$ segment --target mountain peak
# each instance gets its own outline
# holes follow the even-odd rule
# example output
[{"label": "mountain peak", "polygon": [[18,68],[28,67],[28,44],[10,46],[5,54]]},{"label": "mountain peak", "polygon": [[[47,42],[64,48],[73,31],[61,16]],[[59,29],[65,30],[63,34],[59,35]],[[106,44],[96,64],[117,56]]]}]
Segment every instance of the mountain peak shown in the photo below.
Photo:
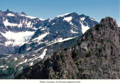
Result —
[{"label": "mountain peak", "polygon": [[73,13],[69,13],[72,15],[79,15],[75,12],[71,12]]},{"label": "mountain peak", "polygon": [[26,15],[26,13],[22,12],[21,13],[21,14]]},{"label": "mountain peak", "polygon": [[14,13],[10,10],[8,9],[4,12],[9,13]]},{"label": "mountain peak", "polygon": [[103,18],[100,23],[108,27],[118,27],[116,20],[110,17],[105,17],[107,18]]},{"label": "mountain peak", "polygon": [[79,15],[75,12],[70,12],[72,13],[67,13],[62,15],[58,15],[57,18],[61,17],[72,16],[76,16],[77,14],[77,16]]},{"label": "mountain peak", "polygon": [[86,17],[86,15],[82,14],[78,16],[82,17]]},{"label": "mountain peak", "polygon": [[8,12],[12,10],[7,9],[6,11]]}]

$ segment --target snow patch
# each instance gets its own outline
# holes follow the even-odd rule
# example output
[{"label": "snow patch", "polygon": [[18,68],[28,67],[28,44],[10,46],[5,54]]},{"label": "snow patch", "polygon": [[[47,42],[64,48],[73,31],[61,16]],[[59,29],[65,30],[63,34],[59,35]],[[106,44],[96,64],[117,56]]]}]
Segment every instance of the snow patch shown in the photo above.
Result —
[{"label": "snow patch", "polygon": [[75,25],[71,22],[70,23],[71,25]]},{"label": "snow patch", "polygon": [[55,23],[52,23],[53,26]]},{"label": "snow patch", "polygon": [[7,39],[7,43],[6,41],[5,44],[6,46],[11,45],[16,46],[17,45],[21,46],[22,45],[28,41],[29,41],[29,40],[32,36],[34,33],[34,31],[31,31],[19,32],[16,33],[16,32],[7,31],[6,33],[2,33],[1,31],[1,34]]},{"label": "snow patch", "polygon": [[47,49],[44,49],[43,53],[41,54],[40,58],[43,59],[46,54]]},{"label": "snow patch", "polygon": [[25,16],[32,19],[35,19],[37,17],[29,16]]},{"label": "snow patch", "polygon": [[37,30],[39,28],[34,27],[31,29]]},{"label": "snow patch", "polygon": [[46,54],[47,49],[44,49],[43,53],[39,56],[37,56],[33,58],[28,60],[29,61],[33,61],[39,58],[43,59]]},{"label": "snow patch", "polygon": [[26,49],[28,50],[27,51],[31,49],[31,47],[30,47]]},{"label": "snow patch", "polygon": [[13,42],[11,41],[7,41],[6,43],[5,41],[5,46],[8,46],[13,44]]},{"label": "snow patch", "polygon": [[36,17],[31,16],[27,16],[23,14],[18,14],[21,16],[27,17],[28,18],[35,19]]},{"label": "snow patch", "polygon": [[84,21],[85,19],[85,17],[80,18],[81,21]]},{"label": "snow patch", "polygon": [[6,66],[7,69],[9,66]]},{"label": "snow patch", "polygon": [[35,54],[31,55],[34,56],[35,56]]},{"label": "snow patch", "polygon": [[35,38],[31,41],[38,41],[38,43],[40,39],[41,40],[49,34],[49,32],[48,32],[46,33],[45,33],[41,35],[40,35],[36,38]]},{"label": "snow patch", "polygon": [[48,43],[47,42],[47,46],[49,46],[59,42],[62,42],[67,41],[76,37],[71,37],[69,38],[64,38],[66,39],[61,38],[57,38],[54,40]]},{"label": "snow patch", "polygon": [[45,47],[42,47],[38,49],[33,52],[37,52],[44,48]]},{"label": "snow patch", "polygon": [[83,23],[80,22],[82,30],[83,35],[89,28],[88,26],[84,26]]},{"label": "snow patch", "polygon": [[24,26],[26,28],[36,28],[32,26],[34,25],[32,24],[35,24],[30,21],[23,19],[22,22],[21,20],[19,24],[15,23],[10,23],[7,18],[6,20],[3,21],[5,22],[3,22],[6,28],[8,26],[12,27],[16,27],[20,28]]},{"label": "snow patch", "polygon": [[33,62],[31,62],[30,61],[29,66],[32,66],[33,64]]},{"label": "snow patch", "polygon": [[18,60],[16,56],[14,59],[16,62]]},{"label": "snow patch", "polygon": [[22,24],[11,23],[7,21],[9,20],[7,19],[3,22],[6,27],[8,26],[15,27],[15,26],[22,27]]},{"label": "snow patch", "polygon": [[79,33],[72,30],[70,30],[72,34],[73,33]]},{"label": "snow patch", "polygon": [[24,55],[22,55],[21,58],[24,58]]},{"label": "snow patch", "polygon": [[16,16],[14,14],[10,13],[8,13],[7,16]]},{"label": "snow patch", "polygon": [[5,69],[9,67],[10,66],[2,65],[1,64],[0,68],[4,68]]},{"label": "snow patch", "polygon": [[[58,39],[58,42],[64,42],[64,41],[67,41],[74,38],[74,37],[71,37],[71,38],[66,38],[66,39],[63,39],[61,38],[61,39]],[[62,39],[62,40],[61,39]]]},{"label": "snow patch", "polygon": [[41,18],[40,18],[39,19],[43,21],[45,20]]},{"label": "snow patch", "polygon": [[6,66],[2,65],[1,64],[0,68],[2,68]]},{"label": "snow patch", "polygon": [[[28,16],[22,14],[18,14],[21,16],[28,17],[26,18],[34,19],[38,17]],[[44,19],[40,18],[38,18],[42,21],[44,21]]]},{"label": "snow patch", "polygon": [[66,17],[62,20],[65,21],[70,22],[72,19],[72,17]]},{"label": "snow patch", "polygon": [[28,27],[32,28],[32,24],[30,20],[27,24],[26,22],[27,26]]},{"label": "snow patch", "polygon": [[11,54],[6,57],[11,57],[12,55]]},{"label": "snow patch", "polygon": [[16,67],[27,62],[27,59],[26,59],[22,62],[21,62],[17,65],[16,66]]},{"label": "snow patch", "polygon": [[42,27],[41,30],[42,31],[47,29],[47,27]]},{"label": "snow patch", "polygon": [[21,66],[19,70],[22,70],[24,68],[22,67]]}]

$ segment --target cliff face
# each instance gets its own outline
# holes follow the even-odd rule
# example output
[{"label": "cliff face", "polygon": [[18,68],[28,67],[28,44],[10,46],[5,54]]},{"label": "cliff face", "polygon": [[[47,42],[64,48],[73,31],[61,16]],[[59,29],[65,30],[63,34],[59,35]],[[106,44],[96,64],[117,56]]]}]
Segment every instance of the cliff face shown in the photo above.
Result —
[{"label": "cliff face", "polygon": [[120,78],[120,56],[120,33],[118,27],[115,20],[113,18],[109,17],[102,19],[100,23],[93,27],[88,30],[83,36],[78,39],[77,44],[72,47],[64,49],[60,49],[59,51],[55,52],[54,52],[53,56],[45,61],[41,61],[39,62],[35,65],[25,70],[24,71],[24,72],[16,77],[18,80],[18,78],[27,79],[68,79],[91,79],[115,79]]}]

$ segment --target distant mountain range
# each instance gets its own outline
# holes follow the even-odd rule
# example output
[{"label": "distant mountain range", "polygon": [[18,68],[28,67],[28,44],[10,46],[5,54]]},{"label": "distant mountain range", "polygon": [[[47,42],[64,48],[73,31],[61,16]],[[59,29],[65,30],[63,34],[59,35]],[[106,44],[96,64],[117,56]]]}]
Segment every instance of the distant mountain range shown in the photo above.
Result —
[{"label": "distant mountain range", "polygon": [[72,12],[74,13],[69,13],[62,15],[56,17],[52,19],[48,19],[44,20],[40,18],[28,16],[24,12],[20,13],[9,11],[11,10],[7,10],[5,11],[0,11],[0,55],[0,78],[14,78],[17,74],[22,72],[25,68],[31,66],[35,64],[42,59],[44,60],[53,55],[53,52],[58,50],[61,48],[67,48],[73,46],[77,41],[78,36],[79,36],[83,35],[86,31],[97,24],[99,23],[92,18],[83,14],[81,15],[76,14],[78,13]]},{"label": "distant mountain range", "polygon": [[[0,11],[0,39],[1,37],[0,44],[0,54],[4,54],[15,53],[15,51],[19,53],[22,53],[28,51],[35,50],[44,46],[49,45],[56,42],[61,41],[64,39],[82,35],[86,30],[93,26],[97,24],[99,22],[97,22],[92,18],[88,16],[81,14],[83,15],[79,15],[76,13],[70,13],[63,15],[58,16],[52,19],[43,20],[43,19],[35,17],[27,16],[23,11],[21,14],[16,12],[16,13],[11,11],[7,9],[6,11]],[[17,51],[15,50],[18,49]]]},{"label": "distant mountain range", "polygon": [[50,45],[57,42],[61,42],[69,38],[70,39],[77,36],[80,36],[87,30],[91,27],[97,24],[99,22],[97,22],[93,19],[88,16],[86,16],[82,14],[83,15],[79,15],[76,13],[69,13],[67,14],[55,17],[54,19],[50,19],[46,20],[47,22],[46,24],[37,30],[31,38],[29,42],[24,44],[24,45],[19,48],[18,53],[23,53],[28,51],[37,50],[38,48],[42,48],[42,47]]}]

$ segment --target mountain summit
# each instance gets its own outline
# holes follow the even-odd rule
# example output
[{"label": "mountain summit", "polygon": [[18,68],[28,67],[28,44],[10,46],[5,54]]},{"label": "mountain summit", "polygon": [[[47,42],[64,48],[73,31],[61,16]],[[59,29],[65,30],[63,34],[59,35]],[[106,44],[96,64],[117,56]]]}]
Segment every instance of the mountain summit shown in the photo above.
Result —
[{"label": "mountain summit", "polygon": [[36,50],[43,47],[50,45],[54,43],[63,41],[69,38],[74,38],[72,37],[80,36],[86,32],[89,28],[99,23],[95,21],[95,20],[88,16],[84,15],[78,15],[77,13],[73,12],[74,13],[69,13],[62,15],[57,16],[54,18],[50,20],[50,19],[44,21],[43,24],[45,24],[38,29],[37,30],[31,38],[29,42],[25,43],[24,45],[19,48],[17,52],[20,53],[28,52],[32,50]]},{"label": "mountain summit", "polygon": [[120,78],[120,72],[119,74],[120,66],[119,68],[120,62],[120,32],[118,28],[118,26],[116,22],[113,18],[109,17],[106,17],[101,20],[100,24],[98,24],[89,29],[89,30],[82,35],[82,37],[79,37],[76,44],[72,47],[64,49],[60,49],[59,51],[55,52],[54,53],[52,57],[47,59],[46,61],[41,61],[36,64],[33,66],[27,69],[21,74],[16,77],[16,78],[29,79],[73,79],[97,79],[116,79]]}]

